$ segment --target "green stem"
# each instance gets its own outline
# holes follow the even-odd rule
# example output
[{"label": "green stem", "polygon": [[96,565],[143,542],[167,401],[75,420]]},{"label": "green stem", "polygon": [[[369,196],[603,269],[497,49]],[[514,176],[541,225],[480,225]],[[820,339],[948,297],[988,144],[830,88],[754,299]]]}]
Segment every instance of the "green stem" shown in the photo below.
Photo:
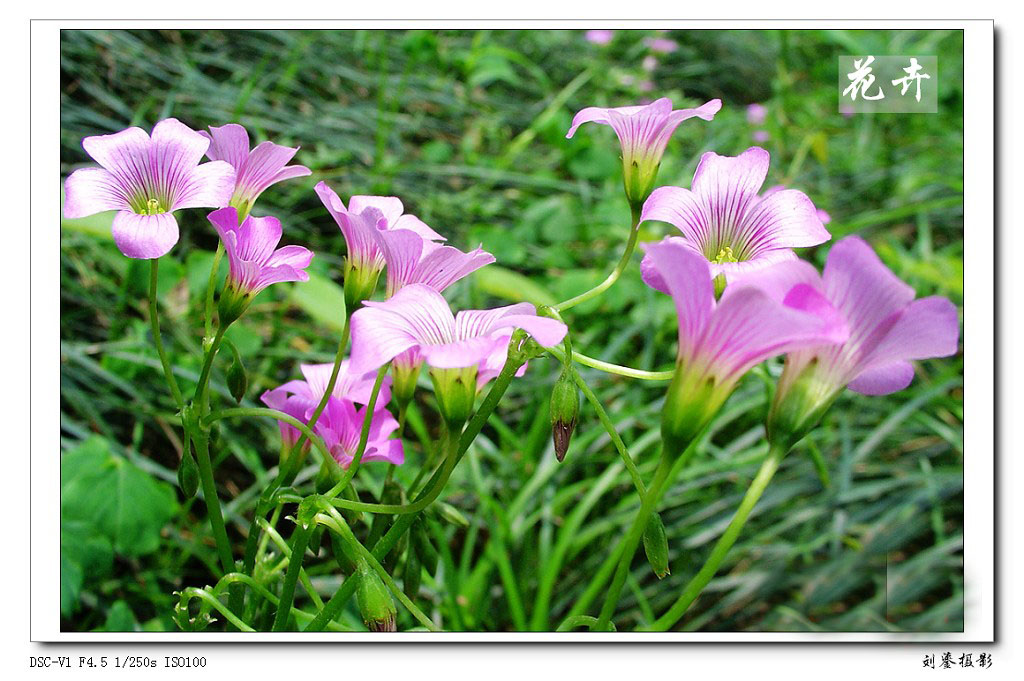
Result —
[{"label": "green stem", "polygon": [[239,407],[215,411],[203,418],[202,423],[206,427],[219,420],[235,417],[267,417],[286,422],[302,432],[323,457],[333,458],[321,439],[313,433],[305,423],[283,412],[268,408],[258,407]]},{"label": "green stem", "polygon": [[783,448],[772,447],[742,500],[733,518],[723,534],[716,543],[701,570],[691,579],[670,609],[648,628],[652,631],[665,631],[674,626],[710,581],[740,534],[750,514],[765,490],[787,452]]},{"label": "green stem", "polygon": [[[322,506],[328,515],[319,514],[316,519],[335,531],[359,556],[366,560],[369,565],[381,578],[385,584],[413,616],[430,631],[439,631],[434,624],[397,585],[391,576],[378,560],[354,535],[344,518],[330,505],[324,504]],[[345,581],[355,581],[351,577],[350,579]]]},{"label": "green stem", "polygon": [[[595,576],[587,586],[584,592],[574,603],[566,617],[571,617],[582,614],[600,594],[602,589],[614,571],[622,555],[624,540],[619,542],[614,551],[609,554]],[[702,436],[698,436],[690,444],[678,457],[671,469],[668,478],[669,482],[674,479],[696,450],[696,446]]]},{"label": "green stem", "polygon": [[664,371],[648,371],[615,364],[592,358],[573,350],[572,359],[580,364],[609,373],[642,380],[657,381],[670,381],[674,376],[674,370]]},{"label": "green stem", "polygon": [[151,266],[149,296],[149,312],[154,344],[158,353],[167,383],[176,405],[180,410],[184,403],[182,394],[176,381],[162,341],[157,304],[157,291],[159,259],[151,259]]},{"label": "green stem", "polygon": [[315,522],[305,526],[300,523],[292,536],[291,552],[288,567],[282,587],[278,606],[273,624],[272,632],[282,632],[287,624],[290,613],[296,585],[302,566],[303,558],[312,532],[315,528]]},{"label": "green stem", "polygon": [[[581,615],[575,615],[565,619],[559,626],[556,631],[559,632],[567,632],[577,627],[586,626],[591,630],[595,629],[598,623],[598,619],[591,616]],[[612,625],[610,630],[614,632],[614,625]]]},{"label": "green stem", "polygon": [[619,560],[618,567],[606,596],[595,627],[599,631],[606,631],[608,627],[620,594],[627,577],[633,557],[645,530],[651,515],[655,509],[664,489],[671,466],[671,458],[663,453],[647,494],[643,496],[641,507],[626,537],[623,552]]},{"label": "green stem", "polygon": [[212,466],[209,453],[207,434],[198,432],[193,434],[193,438],[203,493],[212,530],[222,566],[225,574],[234,571],[234,564],[231,548],[226,531],[220,504],[215,485]]},{"label": "green stem", "polygon": [[201,413],[205,412],[208,395],[208,388],[214,359],[228,327],[223,326],[219,326],[215,336],[205,356],[195,395],[195,400]]},{"label": "green stem", "polygon": [[[344,325],[335,358],[332,373],[324,394],[309,423],[299,428],[302,434],[291,451],[290,455],[279,469],[277,478],[262,493],[256,507],[250,526],[243,558],[243,573],[252,574],[254,567],[259,535],[258,518],[265,518],[273,505],[272,499],[282,483],[290,475],[290,469],[306,441],[319,442],[318,438],[313,437],[313,429],[335,386],[350,334],[350,315],[346,312]],[[321,452],[328,456],[325,449],[320,448]]]},{"label": "green stem", "polygon": [[[453,466],[457,464],[477,436],[504,394],[519,368],[524,363],[525,359],[509,357],[500,373],[492,385],[486,397],[463,431]],[[355,589],[357,580],[348,578],[304,631],[321,631],[343,608]],[[407,513],[399,516],[391,527],[372,549],[372,556],[379,561],[383,560],[412,525],[418,515],[414,513]],[[443,474],[443,466],[432,477],[427,489],[420,493],[415,501],[419,501],[427,496],[433,489]]]},{"label": "green stem", "polygon": [[576,369],[572,367],[571,371],[573,379],[597,413],[599,420],[609,435],[634,483],[636,489],[641,498],[646,494],[646,489],[639,471],[628,451],[622,439],[600,401],[592,390],[582,378]]},{"label": "green stem", "polygon": [[216,285],[216,280],[219,269],[219,265],[224,253],[224,249],[223,242],[218,241],[218,243],[209,277],[205,298],[204,329],[205,333],[205,337],[210,337],[212,329],[213,309],[214,297]]},{"label": "green stem", "polygon": [[593,288],[581,294],[553,306],[555,310],[562,312],[598,296],[614,284],[628,265],[636,245],[639,232],[640,206],[631,206],[632,222],[629,238],[624,252],[619,262],[605,280]]},{"label": "green stem", "polygon": [[356,451],[348,468],[343,475],[341,480],[324,495],[328,499],[332,499],[342,492],[349,484],[358,470],[367,445],[369,433],[375,411],[375,407],[382,384],[391,363],[387,363],[379,369],[369,400],[365,408],[365,414]]}]

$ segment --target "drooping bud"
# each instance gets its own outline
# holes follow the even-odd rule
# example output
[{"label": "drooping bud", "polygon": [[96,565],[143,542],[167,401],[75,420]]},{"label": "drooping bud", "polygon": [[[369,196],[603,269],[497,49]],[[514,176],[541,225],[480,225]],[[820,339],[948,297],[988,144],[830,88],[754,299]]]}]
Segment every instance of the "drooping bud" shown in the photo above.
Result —
[{"label": "drooping bud", "polygon": [[452,432],[459,432],[471,414],[474,406],[476,395],[476,378],[477,370],[476,366],[457,369],[431,369],[430,374],[433,383],[439,410]]},{"label": "drooping bud", "polygon": [[668,544],[664,526],[659,514],[654,512],[650,517],[643,536],[643,544],[648,561],[657,577],[661,579],[670,574],[668,555]]},{"label": "drooping bud", "polygon": [[390,593],[378,574],[363,560],[359,562],[358,570],[356,596],[357,604],[363,620],[368,629],[375,632],[395,632],[397,612]]},{"label": "drooping bud", "polygon": [[569,446],[572,435],[577,424],[579,408],[579,397],[577,387],[567,371],[563,371],[552,390],[550,405],[550,415],[555,453],[556,457],[559,462],[563,461]]},{"label": "drooping bud", "polygon": [[233,358],[232,362],[227,371],[226,378],[228,388],[230,393],[237,403],[240,403],[246,393],[248,385],[247,373],[237,350],[234,345],[225,339],[225,344],[227,344],[232,353]]},{"label": "drooping bud", "polygon": [[199,477],[197,465],[191,453],[191,446],[184,449],[177,473],[178,483],[186,499],[193,497],[197,492],[199,481]]}]

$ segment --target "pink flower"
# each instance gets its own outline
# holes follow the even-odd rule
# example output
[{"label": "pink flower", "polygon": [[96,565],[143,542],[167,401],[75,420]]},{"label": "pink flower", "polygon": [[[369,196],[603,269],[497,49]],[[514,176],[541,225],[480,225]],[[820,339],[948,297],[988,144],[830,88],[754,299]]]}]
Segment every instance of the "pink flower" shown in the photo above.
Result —
[{"label": "pink flower", "polygon": [[447,301],[435,290],[423,284],[413,284],[405,287],[385,302],[367,301],[364,307],[354,313],[351,320],[352,338],[351,365],[354,371],[366,372],[375,370],[406,350],[417,349],[428,366],[442,369],[475,367],[490,355],[501,338],[500,332],[521,327],[543,346],[552,346],[561,341],[568,329],[563,323],[536,315],[533,305],[524,303],[488,310],[464,310],[453,316]]},{"label": "pink flower", "polygon": [[238,209],[242,216],[247,216],[254,202],[265,189],[278,182],[292,178],[311,175],[311,169],[300,165],[286,165],[299,149],[280,145],[267,141],[261,143],[250,151],[248,132],[239,124],[229,124],[219,127],[210,126],[210,132],[201,131],[197,132],[211,141],[205,155],[212,160],[227,161],[236,171],[234,192],[229,203]]},{"label": "pink flower", "polygon": [[[671,223],[683,233],[684,237],[669,237],[670,241],[676,242],[703,256],[709,262],[712,276],[725,275],[727,280],[767,267],[775,263],[796,258],[791,248],[817,245],[829,239],[830,235],[823,226],[810,199],[802,192],[795,190],[772,191],[759,198],[758,193],[766,177],[769,163],[769,152],[753,146],[737,157],[720,156],[711,151],[703,155],[694,175],[690,190],[678,187],[662,187],[655,190],[644,204],[640,220],[659,220]],[[652,275],[651,285],[661,290],[656,276]],[[650,266],[642,262],[642,269]]]},{"label": "pink flower", "polygon": [[615,30],[605,29],[592,29],[586,31],[584,35],[585,38],[588,42],[599,45],[607,45],[612,41],[616,32]]},{"label": "pink flower", "polygon": [[404,206],[398,197],[362,196],[352,196],[347,207],[333,190],[323,181],[316,185],[315,190],[343,233],[348,249],[348,260],[351,267],[378,272],[384,267],[385,262],[378,244],[377,234],[381,231],[404,229],[419,234],[422,238],[433,241],[445,241],[444,237],[434,231],[414,215],[404,213]]},{"label": "pink flower", "polygon": [[763,124],[767,115],[767,109],[764,105],[757,103],[748,105],[746,109],[746,116],[749,123],[756,126]]},{"label": "pink flower", "polygon": [[377,242],[387,266],[387,285],[386,294],[389,298],[405,286],[411,284],[424,284],[439,292],[485,265],[495,262],[494,256],[478,247],[469,253],[465,253],[453,247],[439,244],[425,238],[420,234],[407,229],[394,229],[376,232]]},{"label": "pink flower", "polygon": [[142,259],[154,259],[166,254],[179,239],[179,230],[173,212],[179,209],[226,206],[235,186],[235,170],[225,161],[200,162],[209,145],[208,140],[175,119],[169,118],[158,122],[150,135],[140,128],[133,127],[114,134],[88,137],[81,141],[85,151],[103,167],[78,169],[66,179],[64,215],[68,218],[79,218],[105,211],[117,210],[112,229],[115,243],[126,257]]},{"label": "pink flower", "polygon": [[[708,261],[679,242],[663,241],[645,245],[648,268],[645,279],[650,285],[649,274],[656,273],[660,286],[655,287],[672,295],[679,319],[677,366],[663,413],[663,434],[675,454],[679,453],[710,421],[743,375],[752,367],[769,357],[797,349],[844,342],[847,337],[846,325],[819,292],[808,285],[793,285],[780,300],[760,289],[755,280],[728,287],[716,304]],[[771,269],[781,272],[812,267],[800,261],[782,262]]]},{"label": "pink flower", "polygon": [[661,98],[645,106],[610,108],[588,107],[581,110],[575,115],[566,137],[572,138],[579,126],[586,122],[610,125],[615,132],[621,144],[626,192],[630,201],[638,204],[648,196],[654,185],[659,165],[669,139],[680,123],[692,117],[698,117],[706,121],[712,120],[721,107],[721,100],[714,99],[694,109],[672,110],[672,102],[667,98]]},{"label": "pink flower", "polygon": [[676,51],[678,48],[678,44],[673,40],[665,38],[648,38],[644,40],[644,44],[650,49],[655,52],[664,53],[670,53]]},{"label": "pink flower", "polygon": [[228,207],[211,212],[208,217],[223,241],[229,260],[228,286],[243,296],[253,296],[271,284],[294,281],[307,281],[310,277],[305,271],[314,255],[311,251],[301,246],[288,246],[276,248],[282,236],[281,222],[272,216],[260,217],[248,216],[240,225],[235,207]]},{"label": "pink flower", "polygon": [[[269,407],[284,412],[304,422],[308,422],[323,396],[333,369],[333,363],[320,364],[304,364],[299,366],[305,380],[289,381],[272,390],[265,391],[260,399]],[[375,373],[358,373],[350,370],[350,360],[343,360],[339,367],[339,373],[331,394],[333,398],[364,405],[369,402],[376,377]],[[279,421],[282,439],[287,445],[293,445],[299,439],[300,431],[289,424]],[[390,400],[390,377],[384,377],[376,403],[376,410],[384,409]]]},{"label": "pink flower", "polygon": [[[346,469],[350,466],[358,449],[359,442],[367,407],[358,408],[350,401],[331,396],[324,411],[316,424],[315,429],[337,462]],[[388,438],[398,427],[398,423],[386,409],[376,409],[372,415],[366,443],[361,462],[385,461],[397,465],[404,463],[404,450],[401,440]]]},{"label": "pink flower", "polygon": [[770,135],[767,131],[763,130],[755,130],[752,134],[753,141],[760,143],[765,143],[770,139]]},{"label": "pink flower", "polygon": [[657,67],[659,62],[657,58],[652,55],[647,55],[642,61],[642,69],[648,72],[653,72]]},{"label": "pink flower", "polygon": [[859,237],[851,236],[838,241],[830,251],[823,275],[819,276],[812,268],[792,273],[792,277],[776,285],[779,290],[795,283],[818,290],[842,316],[850,332],[848,340],[838,345],[804,348],[789,353],[769,418],[769,432],[795,442],[812,428],[845,387],[865,395],[883,395],[903,389],[911,382],[914,372],[909,360],[951,356],[958,351],[959,325],[957,309],[948,299],[935,296],[915,300],[915,291],[898,279],[880,260],[868,244]]}]

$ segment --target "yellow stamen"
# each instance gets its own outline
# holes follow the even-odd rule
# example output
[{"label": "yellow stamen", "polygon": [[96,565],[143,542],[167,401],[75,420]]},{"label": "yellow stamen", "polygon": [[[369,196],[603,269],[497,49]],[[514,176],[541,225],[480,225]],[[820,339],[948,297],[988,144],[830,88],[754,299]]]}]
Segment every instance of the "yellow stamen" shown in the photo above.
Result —
[{"label": "yellow stamen", "polygon": [[721,249],[714,261],[716,265],[728,262],[738,262],[738,259],[734,255],[731,247],[727,246]]}]

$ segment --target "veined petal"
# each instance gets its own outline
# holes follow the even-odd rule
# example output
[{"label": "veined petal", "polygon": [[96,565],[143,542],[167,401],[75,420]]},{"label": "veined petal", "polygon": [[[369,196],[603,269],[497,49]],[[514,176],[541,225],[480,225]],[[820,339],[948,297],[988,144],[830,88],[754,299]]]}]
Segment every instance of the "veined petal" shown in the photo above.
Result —
[{"label": "veined petal", "polygon": [[913,289],[900,280],[881,261],[868,244],[859,237],[849,236],[837,242],[830,250],[822,277],[825,294],[835,307],[841,311],[849,326],[851,335],[848,345],[849,352],[856,354],[859,347],[865,344],[874,345],[886,331],[881,325],[893,323],[896,314],[910,303],[914,297]]},{"label": "veined petal", "polygon": [[935,296],[916,300],[908,305],[878,344],[863,357],[860,364],[865,370],[899,361],[951,356],[958,351],[959,323],[957,308],[947,299]]},{"label": "veined petal", "polygon": [[[293,158],[298,148],[287,147],[267,141],[259,144],[250,152],[244,166],[244,170],[240,170],[236,182],[237,191],[248,199],[253,200],[268,187],[283,177],[278,177],[285,169],[286,164]],[[291,166],[291,176],[307,175],[312,173],[309,169],[302,166]]]},{"label": "veined petal", "polygon": [[641,221],[656,220],[667,222],[678,228],[693,245],[696,250],[701,251],[701,246],[708,241],[711,222],[704,202],[689,190],[680,187],[664,186],[654,190],[644,203],[641,214]]},{"label": "veined petal", "polygon": [[847,387],[854,391],[865,395],[874,396],[889,394],[906,388],[912,380],[914,375],[913,366],[907,362],[899,361],[866,370],[849,383]]},{"label": "veined petal", "polygon": [[366,301],[363,306],[352,315],[352,343],[351,362],[353,371],[366,372],[376,369],[402,352],[411,348],[446,344],[454,341],[455,321],[448,304],[440,294],[426,286],[415,284],[405,287],[385,302]]},{"label": "veined petal", "polygon": [[728,299],[724,298],[711,316],[699,349],[700,356],[715,367],[715,373],[724,377],[737,377],[754,365],[769,357],[796,349],[826,345],[845,339],[845,334],[837,333],[832,318],[823,318],[776,303],[764,291],[748,286],[735,291]]},{"label": "veined petal", "polygon": [[751,147],[737,157],[721,156],[713,152],[706,152],[697,167],[691,186],[692,190],[704,203],[709,222],[709,244],[731,245],[736,228],[754,200],[767,175],[770,157],[767,151],[758,147]]},{"label": "veined petal", "polygon": [[249,155],[249,148],[250,142],[248,134],[244,127],[238,124],[231,123],[221,126],[211,126],[209,133],[202,130],[196,132],[210,140],[210,144],[206,152],[207,157],[211,160],[222,160],[227,162],[238,171],[242,170]]},{"label": "veined petal", "polygon": [[494,256],[478,247],[473,251],[465,253],[456,248],[449,246],[442,246],[432,250],[421,259],[415,271],[415,278],[409,283],[423,283],[438,291],[443,291],[450,285],[486,265],[495,262]]},{"label": "veined petal", "polygon": [[735,262],[709,263],[711,274],[713,278],[720,274],[724,275],[729,283],[739,280],[747,280],[755,278],[766,269],[782,263],[798,261],[797,255],[791,250],[787,249],[773,249],[765,252],[750,260]]},{"label": "veined petal", "polygon": [[83,168],[75,171],[65,180],[65,191],[64,214],[66,218],[79,218],[110,210],[130,210],[129,195],[130,189],[122,186],[112,173],[102,168]]},{"label": "veined petal", "polygon": [[169,210],[174,210],[203,207],[220,207],[228,205],[235,187],[235,169],[225,161],[211,161],[194,167],[176,186],[176,192]]},{"label": "veined petal", "polygon": [[267,267],[275,267],[283,265],[287,265],[297,269],[305,269],[310,263],[314,253],[308,249],[304,247],[296,245],[289,245],[278,249],[271,255],[267,262]]},{"label": "veined petal", "polygon": [[237,247],[239,258],[263,265],[268,261],[280,241],[283,233],[281,223],[277,218],[271,216],[257,217],[249,215],[236,231],[239,235]]},{"label": "veined petal", "polygon": [[165,213],[150,215],[141,215],[128,211],[119,211],[113,220],[112,231],[116,245],[126,257],[141,259],[153,259],[163,256],[178,242],[179,230],[173,214]]},{"label": "veined petal", "polygon": [[145,131],[137,127],[132,127],[112,134],[86,137],[82,141],[82,146],[89,155],[104,168],[114,174],[122,184],[130,186],[140,186],[148,171],[149,161],[150,137]]},{"label": "veined petal", "polygon": [[448,343],[433,345],[420,345],[420,351],[429,366],[441,369],[455,369],[476,366],[485,360],[493,352],[493,339],[488,336],[475,336]]},{"label": "veined petal", "polygon": [[707,262],[702,256],[677,241],[666,240],[661,242],[644,244],[645,260],[649,260],[648,272],[656,272],[663,290],[672,296],[676,308],[679,324],[679,356],[690,356],[697,348],[714,308],[714,292]]},{"label": "veined petal", "polygon": [[402,201],[396,197],[371,196],[361,195],[355,195],[350,198],[348,210],[353,213],[361,213],[367,208],[375,208],[380,211],[389,226],[393,224],[403,215],[404,207]]},{"label": "veined petal", "polygon": [[795,190],[783,190],[774,192],[757,203],[743,220],[742,231],[745,238],[741,240],[740,247],[753,256],[770,249],[782,247],[786,248],[814,246],[827,241],[831,235],[824,227],[811,200],[802,192]]},{"label": "veined petal", "polygon": [[446,238],[441,235],[427,225],[419,218],[414,215],[408,214],[404,214],[395,221],[393,223],[389,221],[388,229],[395,229],[412,231],[418,234],[426,240],[433,241],[446,241]]},{"label": "veined petal", "polygon": [[567,331],[567,327],[562,323],[552,319],[537,316],[533,305],[529,303],[520,303],[488,310],[465,310],[458,313],[455,319],[455,339],[466,340],[477,337],[489,336],[501,329],[520,328],[527,332],[542,346],[549,347],[561,341]]},{"label": "veined petal", "polygon": [[393,294],[404,286],[411,283],[424,283],[416,281],[415,276],[424,248],[424,239],[419,235],[409,230],[401,229],[399,230],[376,230],[374,235],[377,241],[387,266],[387,289],[389,294]]}]

